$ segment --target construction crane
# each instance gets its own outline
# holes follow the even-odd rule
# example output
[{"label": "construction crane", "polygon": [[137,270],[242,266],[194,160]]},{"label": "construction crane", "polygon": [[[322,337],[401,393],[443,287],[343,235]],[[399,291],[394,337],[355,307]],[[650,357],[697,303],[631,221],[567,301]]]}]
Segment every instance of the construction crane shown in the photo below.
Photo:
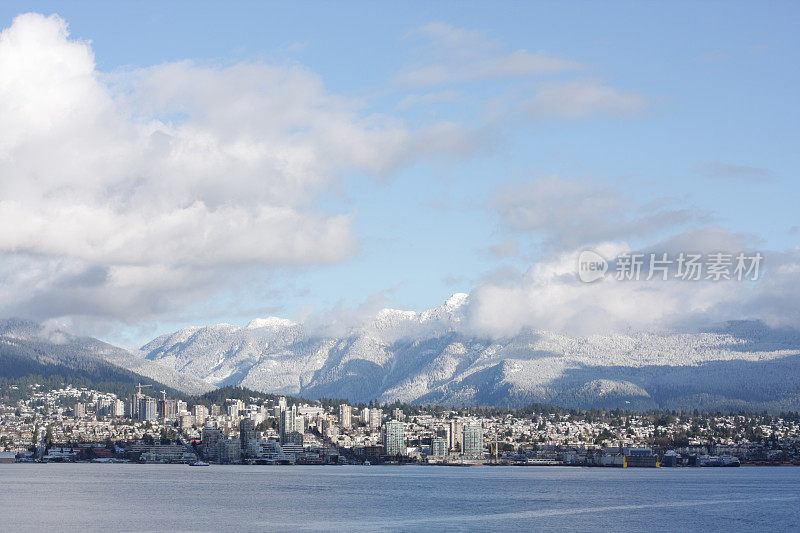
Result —
[{"label": "construction crane", "polygon": [[144,385],[140,383],[137,384],[138,391],[138,395],[142,397],[142,393],[141,389],[144,388],[149,387],[153,387],[153,385],[148,385],[146,384]]},{"label": "construction crane", "polygon": [[166,395],[167,391],[165,390],[160,390],[162,391],[157,391],[162,393],[162,398],[165,402],[166,400]]}]

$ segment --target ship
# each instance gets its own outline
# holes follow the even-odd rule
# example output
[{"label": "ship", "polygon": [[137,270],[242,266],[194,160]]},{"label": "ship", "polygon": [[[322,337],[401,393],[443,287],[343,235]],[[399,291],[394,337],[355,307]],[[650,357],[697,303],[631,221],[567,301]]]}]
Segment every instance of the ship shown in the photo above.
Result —
[{"label": "ship", "polygon": [[728,455],[715,456],[703,455],[698,458],[698,466],[705,467],[740,467],[740,461],[737,457]]}]

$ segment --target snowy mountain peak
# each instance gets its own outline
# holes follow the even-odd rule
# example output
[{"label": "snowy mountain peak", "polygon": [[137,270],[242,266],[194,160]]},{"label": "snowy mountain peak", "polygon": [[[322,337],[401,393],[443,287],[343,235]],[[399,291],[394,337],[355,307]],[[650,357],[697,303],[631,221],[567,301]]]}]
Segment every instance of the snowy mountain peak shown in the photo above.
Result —
[{"label": "snowy mountain peak", "polygon": [[383,309],[360,323],[336,333],[319,331],[278,318],[256,319],[247,327],[216,330],[202,329],[191,335],[163,336],[146,346],[146,358],[216,385],[241,385],[261,391],[310,397],[341,397],[356,401],[402,401],[456,405],[464,403],[519,406],[537,402],[585,408],[599,406],[641,409],[663,408],[678,409],[800,409],[800,331],[774,329],[759,323],[730,324],[719,330],[696,333],[652,333],[610,334],[581,337],[555,332],[527,330],[506,339],[487,339],[470,332],[465,321],[469,295],[456,293],[440,306],[423,312]]},{"label": "snowy mountain peak", "polygon": [[445,301],[443,305],[439,307],[420,312],[387,308],[380,310],[375,317],[378,322],[387,320],[417,322],[430,320],[436,318],[442,318],[452,314],[462,308],[468,301],[469,295],[465,293],[455,293]]},{"label": "snowy mountain peak", "polygon": [[292,327],[296,325],[296,323],[288,319],[272,316],[264,318],[257,318],[250,321],[246,327],[246,329],[271,328],[271,329]]},{"label": "snowy mountain peak", "polygon": [[397,309],[388,308],[384,308],[379,311],[376,316],[377,319],[387,319],[408,320],[412,320],[416,319],[418,313],[414,311],[403,310]]},{"label": "snowy mountain peak", "polygon": [[456,293],[446,300],[445,304],[445,308],[449,309],[454,310],[463,306],[468,302],[469,295],[465,293]]}]

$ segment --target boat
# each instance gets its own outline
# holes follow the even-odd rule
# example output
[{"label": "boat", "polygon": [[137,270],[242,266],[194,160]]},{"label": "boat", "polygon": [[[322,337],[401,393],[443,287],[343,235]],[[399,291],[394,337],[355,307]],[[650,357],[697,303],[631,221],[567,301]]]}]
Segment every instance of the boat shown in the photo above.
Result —
[{"label": "boat", "polygon": [[209,466],[209,463],[199,460],[188,464],[190,465],[188,466]]},{"label": "boat", "polygon": [[736,467],[740,466],[740,461],[737,457],[728,455],[718,456],[703,455],[698,458],[698,466],[705,467]]},{"label": "boat", "polygon": [[741,463],[738,457],[727,455],[722,455],[720,458],[722,462],[722,466],[729,467],[739,467]]}]

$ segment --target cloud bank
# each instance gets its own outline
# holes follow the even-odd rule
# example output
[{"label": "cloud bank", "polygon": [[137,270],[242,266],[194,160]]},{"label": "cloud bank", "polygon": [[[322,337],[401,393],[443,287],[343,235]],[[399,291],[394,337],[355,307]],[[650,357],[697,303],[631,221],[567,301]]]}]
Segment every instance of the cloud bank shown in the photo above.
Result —
[{"label": "cloud bank", "polygon": [[569,250],[580,245],[619,239],[651,236],[687,223],[706,220],[707,215],[694,208],[678,206],[674,200],[665,199],[646,205],[639,204],[620,190],[600,182],[564,178],[557,176],[550,176],[500,187],[489,204],[505,226],[514,231],[532,233],[540,235],[548,249]]},{"label": "cloud bank", "polygon": [[[320,202],[355,171],[384,179],[413,162],[445,156],[467,156],[486,143],[485,131],[471,132],[457,122],[441,121],[411,129],[398,118],[371,113],[362,103],[328,91],[319,76],[301,65],[261,63],[206,64],[184,61],[109,73],[97,71],[90,43],[71,38],[64,19],[26,13],[0,34],[0,302],[6,314],[38,318],[83,316],[129,322],[160,317],[208,301],[211,294],[227,288],[246,287],[254,270],[335,263],[349,258],[359,249],[350,214],[325,210]],[[549,177],[499,188],[489,206],[512,236],[489,250],[500,259],[517,255],[528,237],[544,244],[541,258],[523,274],[484,280],[471,293],[459,329],[491,337],[511,336],[525,327],[585,333],[662,328],[681,328],[734,318],[762,318],[774,324],[799,325],[800,261],[797,250],[768,253],[766,276],[758,283],[602,282],[584,285],[575,276],[576,252],[589,245],[609,257],[630,249],[630,240],[650,239],[653,252],[731,250],[754,250],[758,240],[713,227],[686,231],[686,226],[707,222],[707,214],[665,198],[649,205],[635,204],[623,192],[597,182]],[[424,59],[401,70],[396,82],[433,93],[411,95],[399,103],[400,108],[456,101],[461,94],[448,86],[514,78],[536,79],[528,94],[511,100],[509,115],[580,118],[598,115],[631,116],[650,105],[646,96],[613,88],[593,79],[581,79],[587,66],[539,51],[511,50],[477,32],[436,23],[414,32],[425,41]],[[337,319],[308,317],[309,327],[343,330],[371,319],[384,296],[372,298],[354,312],[336,308]],[[707,175],[740,179],[764,179],[761,169],[717,163],[705,167]],[[540,82],[540,76],[579,76]]]},{"label": "cloud bank", "polygon": [[[396,82],[401,86],[419,89],[454,86],[471,83],[499,83],[511,79],[534,81],[535,85],[524,88],[527,94],[522,96],[507,91],[497,100],[509,108],[501,113],[503,121],[512,121],[520,115],[528,117],[555,116],[575,119],[596,116],[631,116],[644,111],[652,101],[645,96],[631,91],[624,91],[607,85],[599,80],[584,77],[590,66],[578,62],[553,56],[543,51],[509,50],[502,42],[489,38],[484,32],[455,27],[440,21],[419,27],[408,35],[421,42],[417,60],[408,65],[397,74]],[[402,107],[446,98],[450,101],[455,93],[451,89],[409,96],[400,103]]]},{"label": "cloud bank", "polygon": [[185,61],[110,73],[97,71],[90,43],[70,38],[66,21],[55,15],[24,14],[0,34],[0,258],[3,284],[0,301],[7,313],[46,318],[70,311],[133,320],[177,308],[233,282],[246,268],[325,264],[340,261],[353,255],[359,246],[351,226],[352,214],[329,212],[319,207],[319,198],[334,189],[349,172],[386,176],[418,160],[471,149],[469,134],[452,122],[435,123],[412,131],[397,119],[367,112],[360,103],[327,91],[319,76],[301,65],[251,62],[221,65]]},{"label": "cloud bank", "polygon": [[[732,232],[718,226],[708,225],[709,215],[690,207],[683,207],[671,199],[662,199],[646,204],[637,203],[616,188],[596,182],[568,179],[552,176],[500,188],[488,207],[496,212],[503,227],[512,230],[522,239],[538,239],[542,245],[539,259],[523,273],[487,277],[470,292],[463,332],[493,338],[508,338],[525,329],[558,331],[579,335],[634,331],[695,331],[724,321],[745,319],[762,320],[772,326],[800,327],[800,248],[781,251],[760,249],[761,239],[754,235]],[[674,259],[682,252],[708,254],[717,252],[754,254],[759,251],[764,257],[759,277],[756,281],[712,280],[687,281],[675,277],[675,265],[671,266],[666,281],[657,276],[650,280],[643,276],[638,280],[618,280],[615,275],[615,258],[624,253],[654,254]],[[601,280],[585,284],[578,277],[578,256],[582,250],[594,250],[609,261],[609,272]],[[634,247],[631,242],[645,243]]]}]

